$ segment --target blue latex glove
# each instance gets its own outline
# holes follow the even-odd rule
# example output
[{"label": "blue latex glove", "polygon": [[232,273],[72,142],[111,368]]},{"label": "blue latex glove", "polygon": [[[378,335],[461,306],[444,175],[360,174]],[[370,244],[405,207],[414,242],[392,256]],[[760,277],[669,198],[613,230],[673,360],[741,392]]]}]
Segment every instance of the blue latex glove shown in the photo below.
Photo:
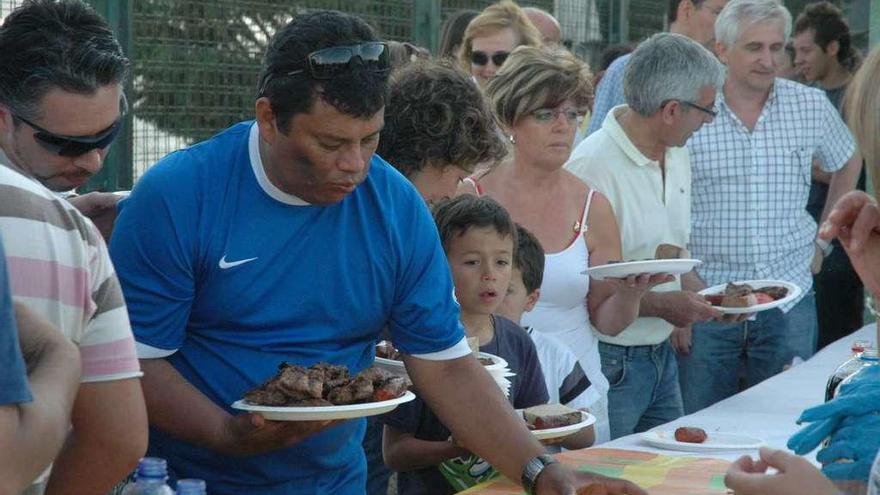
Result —
[{"label": "blue latex glove", "polygon": [[797,423],[810,423],[790,438],[787,446],[800,455],[810,452],[824,440],[830,437],[829,446],[817,453],[817,460],[824,464],[823,471],[829,478],[837,480],[867,480],[872,465],[880,444],[880,379],[880,366],[865,369],[858,379],[841,388],[837,397],[830,402],[805,410]]}]

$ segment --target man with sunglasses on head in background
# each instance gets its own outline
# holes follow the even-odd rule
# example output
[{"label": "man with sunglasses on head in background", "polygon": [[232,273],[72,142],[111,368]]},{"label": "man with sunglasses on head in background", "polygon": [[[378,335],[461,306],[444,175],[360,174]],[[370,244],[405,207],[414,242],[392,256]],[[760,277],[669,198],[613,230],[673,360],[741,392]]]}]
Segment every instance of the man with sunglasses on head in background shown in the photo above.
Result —
[{"label": "man with sunglasses on head in background", "polygon": [[150,453],[167,459],[176,476],[206,479],[212,494],[364,494],[366,477],[362,441],[365,419],[325,422],[278,422],[232,409],[229,405],[274,375],[280,362],[307,366],[322,362],[345,365],[354,373],[372,365],[377,337],[386,324],[421,396],[451,428],[456,438],[514,479],[522,478],[538,494],[574,493],[574,484],[602,484],[612,493],[645,493],[630,483],[572,471],[541,456],[543,450],[471,353],[460,325],[449,271],[430,212],[414,187],[374,153],[382,126],[389,65],[387,49],[364,21],[345,13],[320,11],[299,15],[275,34],[266,53],[255,106],[256,120],[237,124],[208,140],[167,156],[144,175],[122,206],[111,243],[138,342],[151,425]]},{"label": "man with sunglasses on head in background", "polygon": [[[121,122],[123,102],[122,86],[129,64],[108,25],[92,8],[77,0],[34,0],[25,2],[5,19],[0,29],[0,149],[0,234],[5,248],[13,298],[49,321],[78,346],[82,361],[82,377],[73,409],[71,433],[54,464],[44,491],[49,494],[70,493],[104,495],[133,469],[146,449],[147,423],[134,342],[121,290],[103,240],[94,225],[54,192],[76,188],[98,169]],[[34,486],[28,493],[37,493],[43,488]]]},{"label": "man with sunglasses on head in background", "polygon": [[[687,37],[671,33],[661,33],[649,38],[633,52],[626,69],[624,88],[627,104],[616,107],[609,112],[601,129],[584,140],[573,153],[566,167],[580,178],[603,192],[612,206],[619,225],[623,258],[627,260],[655,258],[658,246],[664,244],[684,248],[688,245],[690,229],[690,163],[685,143],[700,127],[713,120],[715,96],[723,81],[723,69],[712,53]],[[616,336],[598,334],[602,371],[609,381],[608,406],[612,439],[649,429],[676,419],[683,414],[675,353],[668,340],[674,329],[721,316],[696,292],[706,287],[692,271],[669,283],[660,285],[642,296],[639,318]]]}]

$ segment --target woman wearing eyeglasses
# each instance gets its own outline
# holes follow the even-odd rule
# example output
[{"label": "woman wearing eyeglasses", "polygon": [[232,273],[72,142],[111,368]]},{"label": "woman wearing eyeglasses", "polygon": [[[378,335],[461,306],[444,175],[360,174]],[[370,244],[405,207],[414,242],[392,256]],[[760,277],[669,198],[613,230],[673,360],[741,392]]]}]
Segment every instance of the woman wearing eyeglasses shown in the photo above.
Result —
[{"label": "woman wearing eyeglasses", "polygon": [[486,86],[485,92],[512,145],[513,158],[491,172],[469,179],[462,188],[463,192],[490,195],[508,209],[514,220],[536,235],[546,253],[541,297],[533,311],[523,316],[522,324],[552,335],[568,346],[577,356],[591,383],[588,394],[593,402],[593,412],[597,417],[596,432],[598,441],[609,439],[606,398],[608,382],[602,374],[597,339],[591,328],[591,323],[603,331],[613,332],[625,328],[637,317],[641,295],[659,280],[644,275],[624,282],[592,281],[583,273],[588,267],[622,259],[617,223],[607,199],[562,167],[570,155],[578,117],[592,92],[590,72],[584,63],[566,51],[521,46],[511,53],[504,66]]},{"label": "woman wearing eyeglasses", "polygon": [[485,86],[515,48],[522,45],[531,46],[541,46],[540,34],[521,8],[515,3],[509,0],[504,0],[486,8],[470,22],[466,30],[458,56],[463,68],[469,72],[481,88]]}]

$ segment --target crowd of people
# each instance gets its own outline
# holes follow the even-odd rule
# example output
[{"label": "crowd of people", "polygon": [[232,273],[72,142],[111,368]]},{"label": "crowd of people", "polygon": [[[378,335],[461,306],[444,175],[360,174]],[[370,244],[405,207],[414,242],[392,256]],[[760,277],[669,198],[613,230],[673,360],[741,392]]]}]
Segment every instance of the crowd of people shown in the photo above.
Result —
[{"label": "crowd of people", "polygon": [[[482,10],[456,12],[443,24],[437,57],[411,44],[382,40],[368,23],[353,15],[328,10],[298,14],[271,36],[256,83],[254,117],[162,158],[126,194],[69,195],[99,170],[130,106],[123,89],[131,67],[106,21],[81,0],[25,0],[0,25],[0,323],[0,493],[105,495],[120,487],[144,455],[166,459],[171,477],[205,479],[211,494],[387,493],[392,479],[399,494],[454,493],[499,475],[521,482],[528,494],[571,494],[587,488],[613,494],[645,494],[631,482],[571,469],[550,455],[645,431],[702,409],[776,374],[863,325],[864,295],[880,296],[880,208],[864,190],[867,175],[880,186],[880,49],[861,61],[840,10],[825,1],[809,5],[796,19],[776,0],[669,0],[669,29],[631,47],[611,46],[596,73],[563,46],[560,25],[548,12],[503,0]],[[386,337],[400,350],[416,399],[370,419],[277,422],[230,406],[286,362],[306,366],[326,361],[358,372],[372,365],[377,341]],[[764,449],[759,460],[744,458],[732,465],[725,482],[739,494],[835,493],[836,487],[805,459]],[[790,281],[802,295],[773,310],[727,316],[696,293],[710,286],[754,278]],[[592,413],[597,422],[558,445],[541,445],[513,409],[555,402]],[[703,263],[685,274],[638,273],[622,278],[591,279],[586,269],[625,260],[651,259],[697,258]],[[476,358],[469,342],[506,361],[514,374],[506,396]]]}]

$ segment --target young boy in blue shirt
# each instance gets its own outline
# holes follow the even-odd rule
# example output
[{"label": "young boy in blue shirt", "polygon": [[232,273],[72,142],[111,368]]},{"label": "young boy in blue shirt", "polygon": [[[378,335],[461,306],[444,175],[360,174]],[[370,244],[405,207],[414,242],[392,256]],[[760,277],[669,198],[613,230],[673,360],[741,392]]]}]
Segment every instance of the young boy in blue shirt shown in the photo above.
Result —
[{"label": "young boy in blue shirt", "polygon": [[[590,392],[592,386],[575,355],[564,345],[553,337],[525,327],[536,348],[551,403],[559,403],[574,409],[585,409],[598,400],[599,395]],[[508,290],[496,313],[518,324],[524,312],[532,310],[539,299],[545,261],[543,248],[535,236],[521,225],[516,224],[517,234],[517,245],[514,256],[511,278]],[[591,426],[563,439],[561,445],[568,449],[578,449],[588,447],[595,442],[594,428]],[[548,446],[548,451],[558,450],[558,446]]]},{"label": "young boy in blue shirt", "polygon": [[[481,351],[496,355],[506,360],[513,374],[509,398],[516,409],[547,403],[548,394],[535,347],[528,335],[515,323],[495,313],[506,294],[510,280],[516,243],[516,226],[503,207],[491,198],[463,195],[441,204],[435,209],[434,217],[453,277],[456,298],[461,308],[461,320],[468,337],[478,337]],[[421,399],[417,398],[382,417],[385,425],[383,447],[386,464],[398,472],[398,491],[399,495],[454,493],[490,478],[496,474],[490,466],[455,443],[450,437],[450,433]]]}]

